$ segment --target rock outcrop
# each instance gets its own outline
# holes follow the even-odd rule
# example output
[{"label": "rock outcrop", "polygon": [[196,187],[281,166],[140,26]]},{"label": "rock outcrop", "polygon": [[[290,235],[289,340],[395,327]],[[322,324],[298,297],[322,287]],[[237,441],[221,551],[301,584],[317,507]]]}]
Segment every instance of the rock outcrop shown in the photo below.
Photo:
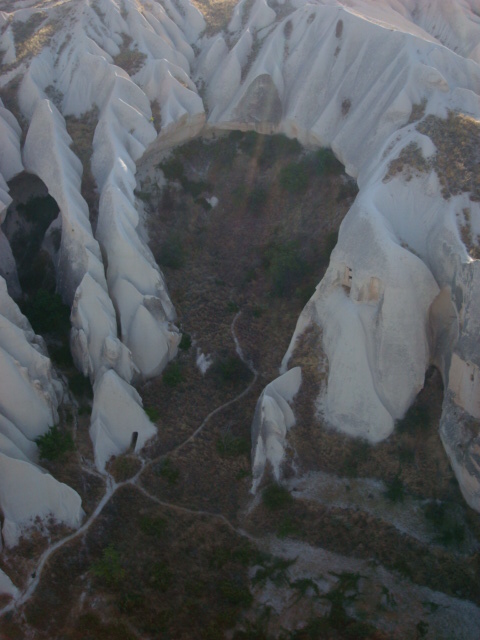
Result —
[{"label": "rock outcrop", "polygon": [[[480,511],[480,473],[478,466],[479,275],[476,260],[480,222],[477,150],[480,109],[479,27],[474,0],[429,2],[356,0],[271,6],[264,0],[239,3],[224,30],[212,35],[199,11],[188,1],[98,0],[94,2],[44,2],[40,16],[32,3],[23,2],[21,11],[1,14],[4,74],[1,83],[19,80],[18,102],[28,127],[23,153],[25,168],[41,177],[60,206],[61,244],[56,258],[58,289],[72,308],[71,348],[78,368],[93,381],[95,392],[91,429],[97,464],[102,470],[109,456],[126,451],[136,431],[138,449],[154,431],[130,382],[156,376],[175,355],[180,336],[164,278],[147,246],[136,196],[136,164],[141,157],[155,158],[173,145],[204,131],[237,129],[288,135],[309,146],[330,146],[361,188],[355,203],[345,219],[327,273],[302,314],[281,370],[285,373],[299,335],[314,322],[323,332],[323,359],[328,358],[328,381],[320,401],[325,420],[340,431],[376,442],[388,437],[422,386],[426,368],[433,362],[442,372],[446,389],[440,433],[469,505]],[[2,296],[2,375],[8,371],[9,396],[2,399],[6,456],[25,465],[32,455],[31,440],[55,419],[57,391],[46,360],[20,318],[4,315],[12,302],[6,291]],[[255,482],[259,481],[264,463],[269,459],[279,477],[285,434],[293,419],[280,382],[269,385],[258,404],[254,440]],[[82,165],[74,152],[65,117],[97,113],[90,162],[98,198],[98,219],[92,220],[81,190]],[[0,217],[10,202],[7,181],[24,168],[20,153],[20,127],[11,113],[0,104]],[[12,295],[19,294],[12,256],[1,235],[0,273],[7,279]],[[34,42],[15,40],[14,24],[32,19]],[[272,446],[262,416],[273,400],[277,408]],[[76,522],[72,511],[64,521]]]}]

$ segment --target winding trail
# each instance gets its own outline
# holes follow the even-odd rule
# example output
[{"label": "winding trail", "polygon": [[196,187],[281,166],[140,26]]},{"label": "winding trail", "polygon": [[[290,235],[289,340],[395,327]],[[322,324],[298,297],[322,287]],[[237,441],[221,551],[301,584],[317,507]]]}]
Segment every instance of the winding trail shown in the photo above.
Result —
[{"label": "winding trail", "polygon": [[[253,365],[244,355],[235,332],[235,325],[242,311],[238,311],[231,324],[231,332],[238,356],[254,375],[253,379],[245,389],[239,394],[210,412],[195,431],[188,438],[168,452],[148,461],[140,457],[143,465],[136,475],[125,481],[116,483],[112,475],[100,476],[106,479],[106,488],[105,493],[94,510],[80,528],[48,547],[41,555],[25,590],[0,610],[1,616],[25,604],[35,592],[40,582],[43,571],[48,561],[57,550],[86,533],[115,494],[118,489],[128,485],[133,486],[148,498],[161,506],[182,513],[199,516],[206,516],[221,521],[233,531],[254,541],[254,538],[244,531],[235,527],[226,517],[221,514],[207,511],[191,509],[163,501],[151,494],[138,484],[138,480],[146,469],[160,460],[184,447],[191,442],[198,436],[213,417],[250,393],[256,382],[259,374]],[[81,462],[81,468],[87,472],[97,474]]]}]

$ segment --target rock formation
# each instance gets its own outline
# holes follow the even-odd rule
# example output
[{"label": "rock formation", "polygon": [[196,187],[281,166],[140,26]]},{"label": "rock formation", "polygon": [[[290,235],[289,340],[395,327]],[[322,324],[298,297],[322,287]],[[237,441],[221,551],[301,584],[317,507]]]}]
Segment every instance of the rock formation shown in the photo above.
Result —
[{"label": "rock formation", "polygon": [[[255,483],[259,481],[262,465],[269,458],[278,478],[286,429],[294,423],[288,401],[300,385],[300,374],[286,373],[298,338],[312,322],[322,329],[324,358],[328,358],[328,383],[318,393],[325,421],[346,433],[375,443],[389,436],[422,387],[426,369],[433,363],[441,370],[446,389],[440,433],[468,504],[480,511],[480,471],[478,467],[479,373],[479,271],[476,256],[480,226],[478,165],[480,70],[478,6],[475,0],[422,2],[413,0],[295,2],[279,5],[260,0],[238,3],[228,24],[212,34],[197,8],[185,0],[95,0],[37,3],[26,0],[0,12],[3,63],[0,85],[5,89],[20,86],[11,104],[18,103],[26,137],[21,143],[21,128],[10,110],[0,103],[0,216],[3,221],[10,200],[7,182],[24,169],[39,176],[60,207],[61,244],[56,257],[57,289],[71,308],[71,347],[76,365],[95,385],[91,430],[96,462],[102,471],[109,457],[127,450],[136,431],[138,449],[155,433],[130,382],[158,375],[176,353],[180,337],[164,278],[147,246],[136,196],[136,162],[142,157],[156,161],[168,148],[203,131],[251,130],[264,133],[283,133],[311,147],[330,146],[361,190],[343,225],[327,272],[303,312],[281,368],[284,375],[264,390],[254,422]],[[55,422],[60,390],[42,347],[9,295],[1,279],[1,478],[16,473],[44,488],[49,501],[25,501],[25,512],[9,508],[13,496],[1,494],[5,536],[14,541],[17,529],[29,516],[51,513],[73,527],[80,519],[79,501],[29,462],[36,460],[33,439]],[[90,166],[98,195],[98,220],[92,222],[81,190],[82,162],[76,157],[66,118],[97,113]],[[14,296],[19,294],[13,259],[6,239],[0,234],[0,271]]]}]

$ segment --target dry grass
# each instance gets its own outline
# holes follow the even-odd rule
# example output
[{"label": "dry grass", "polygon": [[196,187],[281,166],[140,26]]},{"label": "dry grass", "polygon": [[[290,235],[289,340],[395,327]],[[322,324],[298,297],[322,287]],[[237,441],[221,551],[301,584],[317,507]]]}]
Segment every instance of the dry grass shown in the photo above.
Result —
[{"label": "dry grass", "polygon": [[416,126],[419,132],[430,137],[438,150],[433,160],[433,165],[438,175],[443,188],[443,195],[447,200],[450,196],[468,192],[472,201],[480,201],[480,121],[461,113],[449,111],[446,120],[432,115],[428,116]]},{"label": "dry grass", "polygon": [[407,181],[411,180],[415,174],[427,173],[431,167],[428,161],[424,158],[421,150],[417,143],[411,142],[401,152],[397,159],[391,161],[389,165],[388,171],[383,180],[385,182],[400,173],[404,173],[405,177]]},{"label": "dry grass", "polygon": [[82,162],[83,170],[81,192],[89,207],[91,225],[95,228],[98,215],[98,209],[99,199],[95,180],[91,171],[91,158],[93,151],[93,139],[99,115],[97,106],[95,107],[78,118],[71,116],[66,116],[65,119],[67,130],[73,141],[72,150]]},{"label": "dry grass", "polygon": [[34,14],[25,22],[17,21],[12,22],[12,28],[16,51],[16,61],[7,67],[3,67],[4,71],[17,66],[22,62],[39,54],[44,47],[48,45],[56,30],[54,23],[50,22],[44,24],[48,16],[45,12],[38,12]]},{"label": "dry grass", "polygon": [[205,31],[206,35],[211,36],[221,31],[227,27],[232,17],[234,8],[238,4],[237,0],[193,0],[193,4],[197,7],[204,17],[207,25]]},{"label": "dry grass", "polygon": [[461,113],[449,111],[446,120],[432,115],[424,117],[425,104],[413,105],[410,122],[423,118],[416,127],[419,132],[429,137],[437,147],[437,152],[432,159],[426,160],[417,144],[413,142],[403,149],[398,158],[391,162],[384,181],[405,170],[407,180],[412,179],[414,170],[420,173],[425,173],[433,168],[437,172],[442,188],[442,194],[445,199],[464,193],[469,193],[471,201],[480,201],[480,121]]},{"label": "dry grass", "polygon": [[128,34],[122,34],[123,41],[120,49],[120,53],[113,58],[113,63],[127,72],[131,76],[138,72],[142,67],[147,57],[146,55],[135,48],[131,48],[133,40]]},{"label": "dry grass", "polygon": [[407,124],[409,124],[420,121],[424,117],[427,104],[426,98],[423,98],[421,102],[413,104],[411,112],[410,117]]}]

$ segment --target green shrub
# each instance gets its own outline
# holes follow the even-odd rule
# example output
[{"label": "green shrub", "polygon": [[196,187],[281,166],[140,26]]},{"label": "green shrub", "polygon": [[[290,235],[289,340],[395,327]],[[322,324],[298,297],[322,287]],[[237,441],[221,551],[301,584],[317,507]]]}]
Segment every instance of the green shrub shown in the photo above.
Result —
[{"label": "green shrub", "polygon": [[97,562],[92,565],[92,573],[108,586],[117,586],[121,584],[125,577],[125,569],[122,567],[120,555],[113,545],[108,545],[103,551],[102,558]]},{"label": "green shrub", "polygon": [[195,199],[195,203],[199,205],[207,212],[211,210],[212,206],[209,201],[205,198],[201,197]]},{"label": "green shrub", "polygon": [[68,375],[69,387],[70,391],[78,398],[93,398],[93,390],[89,378],[85,376],[80,372],[76,372],[76,373]]},{"label": "green shrub", "polygon": [[266,204],[268,200],[268,191],[262,186],[257,185],[253,188],[248,197],[248,208],[257,211],[261,211]]},{"label": "green shrub", "polygon": [[295,194],[300,194],[305,192],[309,183],[309,173],[304,162],[292,162],[281,169],[279,176],[280,186],[290,193]]},{"label": "green shrub", "polygon": [[218,439],[216,444],[217,452],[223,457],[235,457],[249,454],[250,450],[250,444],[246,438],[235,436],[229,432],[226,432]]},{"label": "green shrub", "polygon": [[403,433],[414,434],[418,432],[427,430],[430,424],[430,417],[428,409],[425,405],[419,404],[414,404],[409,409],[403,419],[399,420],[397,423],[397,429],[399,433]]},{"label": "green shrub", "polygon": [[214,362],[214,363],[210,369],[212,375],[221,383],[237,383],[246,381],[251,374],[250,370],[236,354],[234,355],[227,355]]},{"label": "green shrub", "polygon": [[342,164],[337,159],[331,149],[325,148],[320,148],[314,155],[313,159],[315,171],[318,175],[330,174],[331,175],[338,175],[342,173],[344,168]]},{"label": "green shrub", "polygon": [[145,405],[144,410],[151,422],[155,423],[159,420],[160,416],[160,412],[159,411],[156,407],[150,406],[146,406]]},{"label": "green shrub", "polygon": [[291,295],[296,286],[307,273],[308,269],[308,265],[302,256],[297,242],[290,241],[283,244],[274,244],[269,246],[265,252],[264,259],[264,264],[272,282],[272,291],[273,295],[281,297]]},{"label": "green shrub", "polygon": [[139,523],[140,530],[145,534],[152,537],[162,539],[165,535],[168,529],[168,523],[166,519],[160,516],[141,516]]},{"label": "green shrub", "polygon": [[465,528],[462,524],[458,523],[452,523],[449,525],[443,527],[439,534],[434,540],[445,546],[451,546],[456,547],[460,545],[464,542],[465,538]]},{"label": "green shrub", "polygon": [[162,378],[165,385],[172,388],[177,386],[184,380],[179,364],[175,362],[171,362],[167,367],[164,372]]},{"label": "green shrub", "polygon": [[235,313],[239,311],[240,307],[239,307],[238,303],[235,302],[230,300],[230,301],[227,302],[227,311],[231,313]]},{"label": "green shrub", "polygon": [[67,432],[60,431],[57,424],[50,427],[46,433],[36,438],[35,441],[39,450],[39,455],[41,459],[46,459],[51,461],[56,460],[68,452],[74,450],[74,443],[71,435]]},{"label": "green shrub", "polygon": [[156,474],[161,477],[165,480],[171,485],[177,484],[180,474],[179,470],[173,465],[170,458],[166,458],[156,467]]},{"label": "green shrub", "polygon": [[245,153],[250,156],[255,155],[259,149],[261,142],[259,134],[253,131],[249,131],[244,134],[242,138],[239,142],[239,148]]},{"label": "green shrub", "polygon": [[68,342],[60,345],[49,345],[49,352],[51,359],[57,366],[69,368],[73,368],[74,366],[73,359]]},{"label": "green shrub", "polygon": [[266,508],[272,511],[275,510],[280,510],[285,508],[293,503],[293,499],[287,488],[277,483],[273,483],[265,488],[262,494],[262,501]]},{"label": "green shrub", "polygon": [[171,234],[162,245],[158,254],[156,257],[158,262],[161,266],[173,269],[181,269],[185,264],[185,252],[180,237],[175,234]]},{"label": "green shrub", "polygon": [[64,305],[59,294],[49,292],[45,289],[41,288],[29,298],[27,302],[22,305],[22,310],[29,320],[35,332],[40,334],[51,333],[56,333],[63,334],[69,331],[70,325],[70,310],[68,306]]},{"label": "green shrub", "polygon": [[288,537],[292,536],[296,536],[300,534],[300,529],[294,518],[290,516],[285,516],[281,521],[277,529],[277,536],[282,539]]},{"label": "green shrub", "polygon": [[155,562],[152,568],[150,580],[150,584],[158,591],[162,593],[167,592],[172,583],[173,573],[167,564],[163,562]]},{"label": "green shrub", "polygon": [[182,335],[179,345],[179,349],[185,351],[189,350],[192,344],[192,340],[190,334],[183,332]]},{"label": "green shrub", "polygon": [[428,503],[424,508],[425,517],[432,525],[437,533],[434,539],[434,541],[445,546],[459,546],[465,541],[465,526],[458,522],[453,514],[448,512],[447,505],[441,502],[434,501]]},{"label": "green shrub", "polygon": [[141,468],[141,462],[135,455],[121,455],[114,458],[109,464],[109,470],[116,482],[123,482],[133,477]]},{"label": "green shrub", "polygon": [[[194,181],[184,177],[181,181],[182,186],[185,192],[191,195],[194,199],[199,197],[203,192],[211,190],[212,186],[209,182],[199,181]],[[207,203],[209,210],[212,206]]]},{"label": "green shrub", "polygon": [[81,405],[78,410],[78,414],[79,416],[86,415],[90,415],[91,413],[91,408],[89,405],[83,404],[85,405]]},{"label": "green shrub", "polygon": [[249,607],[253,601],[253,597],[247,586],[239,581],[233,580],[224,580],[218,583],[218,588],[223,599],[230,604],[244,608]]},{"label": "green shrub", "polygon": [[179,159],[174,157],[169,159],[161,163],[157,166],[163,171],[164,175],[167,180],[176,180],[181,181],[184,177],[184,167],[182,161]]},{"label": "green shrub", "polygon": [[300,154],[302,150],[302,147],[296,138],[289,138],[282,134],[277,135],[267,136],[261,136],[261,140],[260,151],[258,159],[260,166],[263,168],[270,166],[278,159],[290,155]]},{"label": "green shrub", "polygon": [[403,502],[405,497],[405,490],[404,485],[401,479],[398,474],[397,474],[393,480],[387,483],[387,489],[384,494],[386,498],[390,501],[394,503]]}]

